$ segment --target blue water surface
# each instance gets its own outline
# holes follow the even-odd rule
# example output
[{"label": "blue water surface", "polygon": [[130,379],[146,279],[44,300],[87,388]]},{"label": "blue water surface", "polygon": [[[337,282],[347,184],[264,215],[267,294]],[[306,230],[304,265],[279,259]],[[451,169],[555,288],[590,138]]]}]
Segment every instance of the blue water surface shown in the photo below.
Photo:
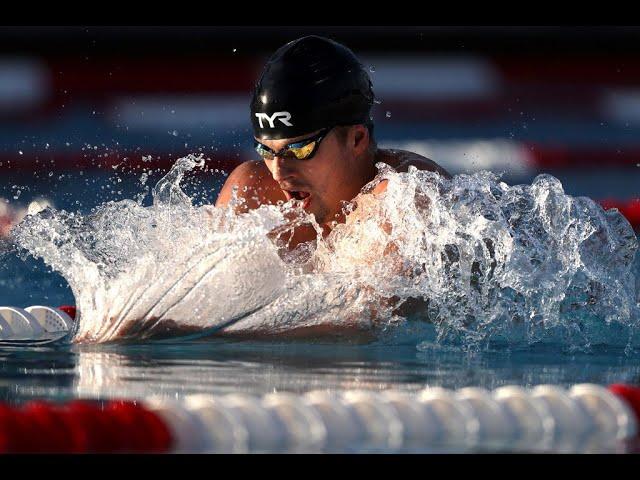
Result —
[{"label": "blue water surface", "polygon": [[[542,345],[525,348],[490,347],[470,352],[457,348],[416,342],[356,344],[328,342],[259,342],[211,338],[188,342],[111,345],[60,345],[28,348],[0,347],[0,401],[18,404],[32,399],[65,400],[79,398],[143,398],[153,395],[175,399],[194,393],[220,394],[238,392],[258,395],[283,391],[301,393],[311,390],[369,389],[377,391],[392,389],[414,392],[428,386],[440,386],[453,389],[471,386],[493,389],[506,385],[532,387],[541,384],[554,384],[567,387],[584,382],[606,385],[619,382],[640,384],[640,356],[617,348],[598,347],[584,352],[570,352],[558,345]],[[114,184],[112,173],[91,171],[90,175],[68,172],[57,178],[41,175],[34,179],[30,174],[13,174],[0,196],[9,197],[12,185],[30,185],[21,194],[20,201],[26,203],[42,195],[52,200],[57,208],[86,212],[108,200],[132,198],[141,191],[138,175],[120,176],[121,181]],[[38,260],[20,254],[4,244],[0,269],[0,305],[26,306],[40,304],[55,306],[74,303],[73,295],[64,279]],[[596,178],[588,172],[555,172],[571,195],[588,195],[596,191],[599,197],[615,193],[627,196],[633,194],[627,169]],[[188,181],[185,190],[202,203],[212,203],[224,179],[220,174],[205,174]]]}]

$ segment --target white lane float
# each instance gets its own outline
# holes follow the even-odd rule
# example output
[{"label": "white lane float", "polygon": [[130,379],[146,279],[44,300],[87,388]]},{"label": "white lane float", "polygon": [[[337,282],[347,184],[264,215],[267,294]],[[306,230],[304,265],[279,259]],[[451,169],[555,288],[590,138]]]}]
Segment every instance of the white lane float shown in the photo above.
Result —
[{"label": "white lane float", "polygon": [[0,307],[0,344],[22,343],[46,343],[58,340],[66,335],[71,331],[74,321],[69,315],[62,310],[50,307],[37,305],[28,307],[25,309],[17,307]]},{"label": "white lane float", "polygon": [[[260,397],[243,394],[216,396],[199,395],[180,401],[154,398],[141,402],[168,425],[174,440],[172,451],[185,452],[372,452],[441,451],[574,452],[619,451],[621,443],[638,435],[638,418],[635,411],[640,407],[640,390],[619,385],[617,389],[582,383],[567,391],[555,386],[544,385],[528,390],[516,386],[502,387],[492,392],[477,388],[467,388],[456,391],[429,387],[418,393],[354,391],[334,392],[313,391],[302,395],[275,393]],[[636,400],[630,399],[629,390],[636,396]],[[619,388],[627,388],[627,392],[621,395]]]},{"label": "white lane float", "polygon": [[243,394],[187,397],[183,402],[155,397],[142,403],[170,426],[174,441],[173,451],[208,452],[405,452],[418,451],[433,452],[454,451],[458,452],[491,451],[516,452],[577,452],[620,451],[622,442],[637,438],[640,407],[640,389],[624,386],[605,387],[592,384],[579,384],[568,390],[546,384],[529,390],[514,385],[492,391],[476,388],[466,388],[456,391],[430,387],[416,393],[391,391],[377,392],[355,390],[340,392],[313,391],[302,395],[274,393],[259,397]]}]

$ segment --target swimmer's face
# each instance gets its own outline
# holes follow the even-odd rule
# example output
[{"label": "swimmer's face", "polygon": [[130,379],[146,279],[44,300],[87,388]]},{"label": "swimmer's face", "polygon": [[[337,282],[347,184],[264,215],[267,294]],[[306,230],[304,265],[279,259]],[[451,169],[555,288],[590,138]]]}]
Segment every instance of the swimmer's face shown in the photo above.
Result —
[{"label": "swimmer's face", "polygon": [[[368,134],[365,126],[357,125],[349,128],[346,139],[340,137],[335,129],[330,130],[322,140],[311,159],[301,160],[287,156],[283,158],[278,156],[264,160],[273,178],[279,185],[288,201],[294,198],[302,200],[303,207],[310,213],[314,214],[319,224],[336,220],[342,209],[342,202],[352,200],[358,193],[363,185],[359,169],[355,164],[356,159],[365,151],[368,143]],[[316,131],[302,136],[279,140],[262,140],[259,142],[276,152],[292,143],[301,142],[316,135],[321,131]]]}]

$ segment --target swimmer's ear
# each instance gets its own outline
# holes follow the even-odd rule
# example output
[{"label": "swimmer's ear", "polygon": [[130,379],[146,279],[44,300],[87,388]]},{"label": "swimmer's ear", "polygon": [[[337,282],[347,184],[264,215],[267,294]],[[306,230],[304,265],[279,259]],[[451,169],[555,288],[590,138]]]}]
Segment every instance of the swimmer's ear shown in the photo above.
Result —
[{"label": "swimmer's ear", "polygon": [[356,156],[362,155],[367,151],[369,143],[369,132],[367,128],[363,125],[354,125],[352,128],[351,134],[349,137],[350,141],[350,145],[352,145],[355,151]]}]

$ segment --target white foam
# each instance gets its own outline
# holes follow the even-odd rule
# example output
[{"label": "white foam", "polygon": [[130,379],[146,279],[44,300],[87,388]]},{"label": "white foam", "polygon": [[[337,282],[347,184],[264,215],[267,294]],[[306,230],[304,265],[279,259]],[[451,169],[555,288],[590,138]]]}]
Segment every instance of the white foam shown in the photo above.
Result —
[{"label": "white foam", "polygon": [[[107,202],[88,216],[51,209],[27,217],[13,232],[14,241],[61,273],[73,289],[79,315],[75,341],[98,342],[208,334],[221,329],[231,333],[283,335],[301,331],[348,332],[342,335],[351,339],[361,333],[392,339],[395,331],[403,335],[407,316],[430,328],[416,330],[415,342],[431,341],[474,348],[491,341],[522,345],[556,341],[571,349],[600,344],[635,347],[638,341],[633,334],[640,316],[638,288],[632,267],[639,243],[631,227],[618,211],[605,211],[590,199],[567,196],[557,178],[541,174],[529,185],[510,186],[486,171],[445,180],[435,173],[413,169],[401,174],[380,163],[379,179],[388,181],[387,191],[378,197],[362,194],[349,206],[347,220],[315,244],[285,254],[268,233],[291,222],[312,223],[313,219],[290,202],[281,206],[266,206],[237,217],[229,208],[195,207],[179,185],[187,171],[204,165],[204,159],[192,156],[179,160],[153,190],[153,206],[145,207],[134,201]],[[399,313],[410,302],[419,305],[407,313]]]}]

